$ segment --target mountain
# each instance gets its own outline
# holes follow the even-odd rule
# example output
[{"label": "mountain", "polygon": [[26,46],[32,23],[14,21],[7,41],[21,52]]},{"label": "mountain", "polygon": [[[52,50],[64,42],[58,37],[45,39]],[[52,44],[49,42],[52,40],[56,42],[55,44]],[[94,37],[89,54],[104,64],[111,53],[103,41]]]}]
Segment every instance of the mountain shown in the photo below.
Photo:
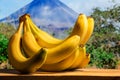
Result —
[{"label": "mountain", "polygon": [[[38,26],[42,29],[45,30],[50,33],[58,34],[57,32],[65,30],[68,28],[69,28],[73,26],[76,19],[78,15],[78,14],[70,8],[60,1],[58,0],[33,0],[32,2],[20,9],[15,12],[9,16],[0,20],[2,22],[9,22],[16,25],[15,26],[19,25],[18,24],[18,20],[20,16],[26,13],[30,14],[30,15],[32,19],[35,23]],[[57,30],[59,31],[56,31]]]}]

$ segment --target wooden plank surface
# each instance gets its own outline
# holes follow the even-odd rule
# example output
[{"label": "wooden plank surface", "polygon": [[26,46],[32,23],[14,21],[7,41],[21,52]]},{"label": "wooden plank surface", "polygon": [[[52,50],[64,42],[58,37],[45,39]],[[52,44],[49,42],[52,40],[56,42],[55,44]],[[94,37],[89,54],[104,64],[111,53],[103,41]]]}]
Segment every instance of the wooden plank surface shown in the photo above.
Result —
[{"label": "wooden plank surface", "polygon": [[5,69],[7,70],[3,69],[5,70],[0,70],[0,80],[87,80],[85,79],[92,80],[120,80],[120,70],[114,69],[81,69],[73,71],[57,72],[44,72],[38,71],[34,73],[30,74],[21,74],[15,70],[9,70]]}]

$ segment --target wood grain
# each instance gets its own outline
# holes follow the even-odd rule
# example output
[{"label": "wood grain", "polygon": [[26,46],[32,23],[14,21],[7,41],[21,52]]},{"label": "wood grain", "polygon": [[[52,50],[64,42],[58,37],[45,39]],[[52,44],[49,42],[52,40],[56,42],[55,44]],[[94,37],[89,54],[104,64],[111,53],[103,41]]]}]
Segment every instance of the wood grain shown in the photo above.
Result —
[{"label": "wood grain", "polygon": [[87,80],[85,79],[92,80],[120,80],[120,70],[116,69],[80,69],[73,71],[57,72],[46,72],[38,71],[34,73],[30,74],[21,74],[15,70],[11,70],[3,69],[5,70],[0,70],[0,80]]}]

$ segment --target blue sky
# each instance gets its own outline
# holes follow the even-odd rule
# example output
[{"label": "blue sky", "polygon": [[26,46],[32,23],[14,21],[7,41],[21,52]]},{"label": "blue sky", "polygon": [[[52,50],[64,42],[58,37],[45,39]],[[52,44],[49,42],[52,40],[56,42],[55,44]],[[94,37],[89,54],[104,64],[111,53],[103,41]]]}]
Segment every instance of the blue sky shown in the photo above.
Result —
[{"label": "blue sky", "polygon": [[[59,0],[61,1],[65,4],[71,8],[75,11],[79,13],[84,13],[88,15],[91,13],[93,8],[96,7],[100,7],[102,9],[106,9],[106,8],[111,6],[112,5],[116,3],[120,3],[120,1],[119,0],[115,0],[115,3],[111,3],[110,1],[112,0]],[[10,14],[14,12],[20,8],[31,2],[33,0],[0,0],[0,19],[10,15]]]}]

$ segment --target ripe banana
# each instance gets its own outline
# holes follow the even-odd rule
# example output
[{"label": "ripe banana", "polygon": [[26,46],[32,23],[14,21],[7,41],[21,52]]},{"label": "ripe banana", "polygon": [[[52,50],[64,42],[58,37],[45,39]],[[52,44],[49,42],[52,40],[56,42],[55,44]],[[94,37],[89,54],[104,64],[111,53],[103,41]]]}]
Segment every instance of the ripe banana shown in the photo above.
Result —
[{"label": "ripe banana", "polygon": [[[77,35],[81,37],[81,39],[79,43],[79,45],[83,45],[84,46],[85,45],[84,40],[86,37],[85,37],[87,32],[88,24],[87,18],[85,14],[81,14],[79,15],[77,20],[76,21],[74,28],[71,34],[69,35],[71,36],[69,36],[63,40],[62,40],[55,38],[44,31],[43,31],[36,26],[33,22],[28,14],[27,13],[28,19],[30,21],[28,21],[30,25],[32,32],[34,35],[39,45],[42,47],[50,48],[60,44],[65,40],[74,35]],[[46,37],[46,38],[43,37],[47,36]]]},{"label": "ripe banana", "polygon": [[[80,38],[79,36],[75,35],[73,36],[71,36],[71,37],[60,44],[54,47],[50,48],[47,49],[47,58],[44,64],[50,64],[59,62],[72,54],[73,51],[77,48]],[[31,56],[38,53],[40,49],[40,48],[35,46],[34,43],[34,41],[32,45],[28,43],[27,46],[27,48],[26,47],[25,50],[27,51],[29,51],[29,50],[30,49],[30,51],[32,51],[33,54],[31,54],[27,52],[26,54],[30,56]],[[30,27],[28,24],[28,19],[26,17],[28,16],[25,16],[24,24],[27,25],[23,27]],[[23,45],[24,47],[24,44],[26,44],[28,40],[27,39],[26,43],[24,43]],[[29,31],[29,28],[24,30],[26,30],[26,33],[28,29]],[[30,46],[35,47],[33,48],[29,48],[30,47],[32,47]],[[30,30],[29,32],[31,33]],[[36,49],[35,51],[34,48]]]},{"label": "ripe banana", "polygon": [[24,57],[22,53],[20,48],[21,38],[21,33],[23,25],[23,23],[21,20],[18,28],[18,30],[14,33],[16,34],[13,34],[9,42],[8,47],[8,57],[10,62],[14,68],[22,73],[29,73],[34,72],[39,68],[40,68],[45,61],[47,56],[46,53],[46,51],[42,48],[39,53],[39,54],[34,55],[29,58]]},{"label": "ripe banana", "polygon": [[41,48],[36,41],[36,40],[32,33],[28,23],[28,21],[24,16],[21,18],[25,18],[22,20],[24,20],[23,29],[22,44],[23,50],[27,53],[24,55],[27,55],[29,57],[34,55],[35,54],[39,53],[39,51]]},{"label": "ripe banana", "polygon": [[73,36],[61,44],[55,47],[48,49],[47,54],[48,56],[45,63],[48,64],[56,63],[59,62],[64,59],[71,55],[74,50],[75,52],[76,47],[77,48],[80,38],[79,36],[75,35]]},{"label": "ripe banana", "polygon": [[61,43],[62,41],[62,40],[55,38],[46,32],[38,28],[33,22],[30,18],[31,17],[27,14],[26,16],[28,16],[28,18],[31,30],[32,30],[32,32],[34,35],[39,45],[42,47],[50,48],[55,46]]},{"label": "ripe banana", "polygon": [[83,47],[79,47],[78,52],[80,54],[78,54],[76,59],[73,64],[72,64],[68,70],[73,70],[79,68],[79,66],[82,62],[86,55],[86,47],[85,46]]},{"label": "ripe banana", "polygon": [[90,54],[87,53],[81,64],[80,63],[79,68],[84,68],[89,64],[90,60]]},{"label": "ripe banana", "polygon": [[75,61],[79,54],[78,51],[80,50],[77,48],[70,56],[61,61],[57,63],[51,64],[43,64],[41,68],[40,69],[40,70],[45,71],[63,71],[68,69]]},{"label": "ripe banana", "polygon": [[80,14],[78,17],[78,18],[74,26],[72,33],[71,32],[70,36],[75,35],[81,36],[79,37],[81,38],[79,44],[80,45],[84,46],[84,44],[85,46],[84,41],[88,28],[88,23],[87,18],[85,14]]},{"label": "ripe banana", "polygon": [[83,41],[83,45],[84,43],[85,45],[91,36],[93,32],[94,26],[94,19],[91,17],[87,17],[88,23],[88,27],[87,32]]}]

